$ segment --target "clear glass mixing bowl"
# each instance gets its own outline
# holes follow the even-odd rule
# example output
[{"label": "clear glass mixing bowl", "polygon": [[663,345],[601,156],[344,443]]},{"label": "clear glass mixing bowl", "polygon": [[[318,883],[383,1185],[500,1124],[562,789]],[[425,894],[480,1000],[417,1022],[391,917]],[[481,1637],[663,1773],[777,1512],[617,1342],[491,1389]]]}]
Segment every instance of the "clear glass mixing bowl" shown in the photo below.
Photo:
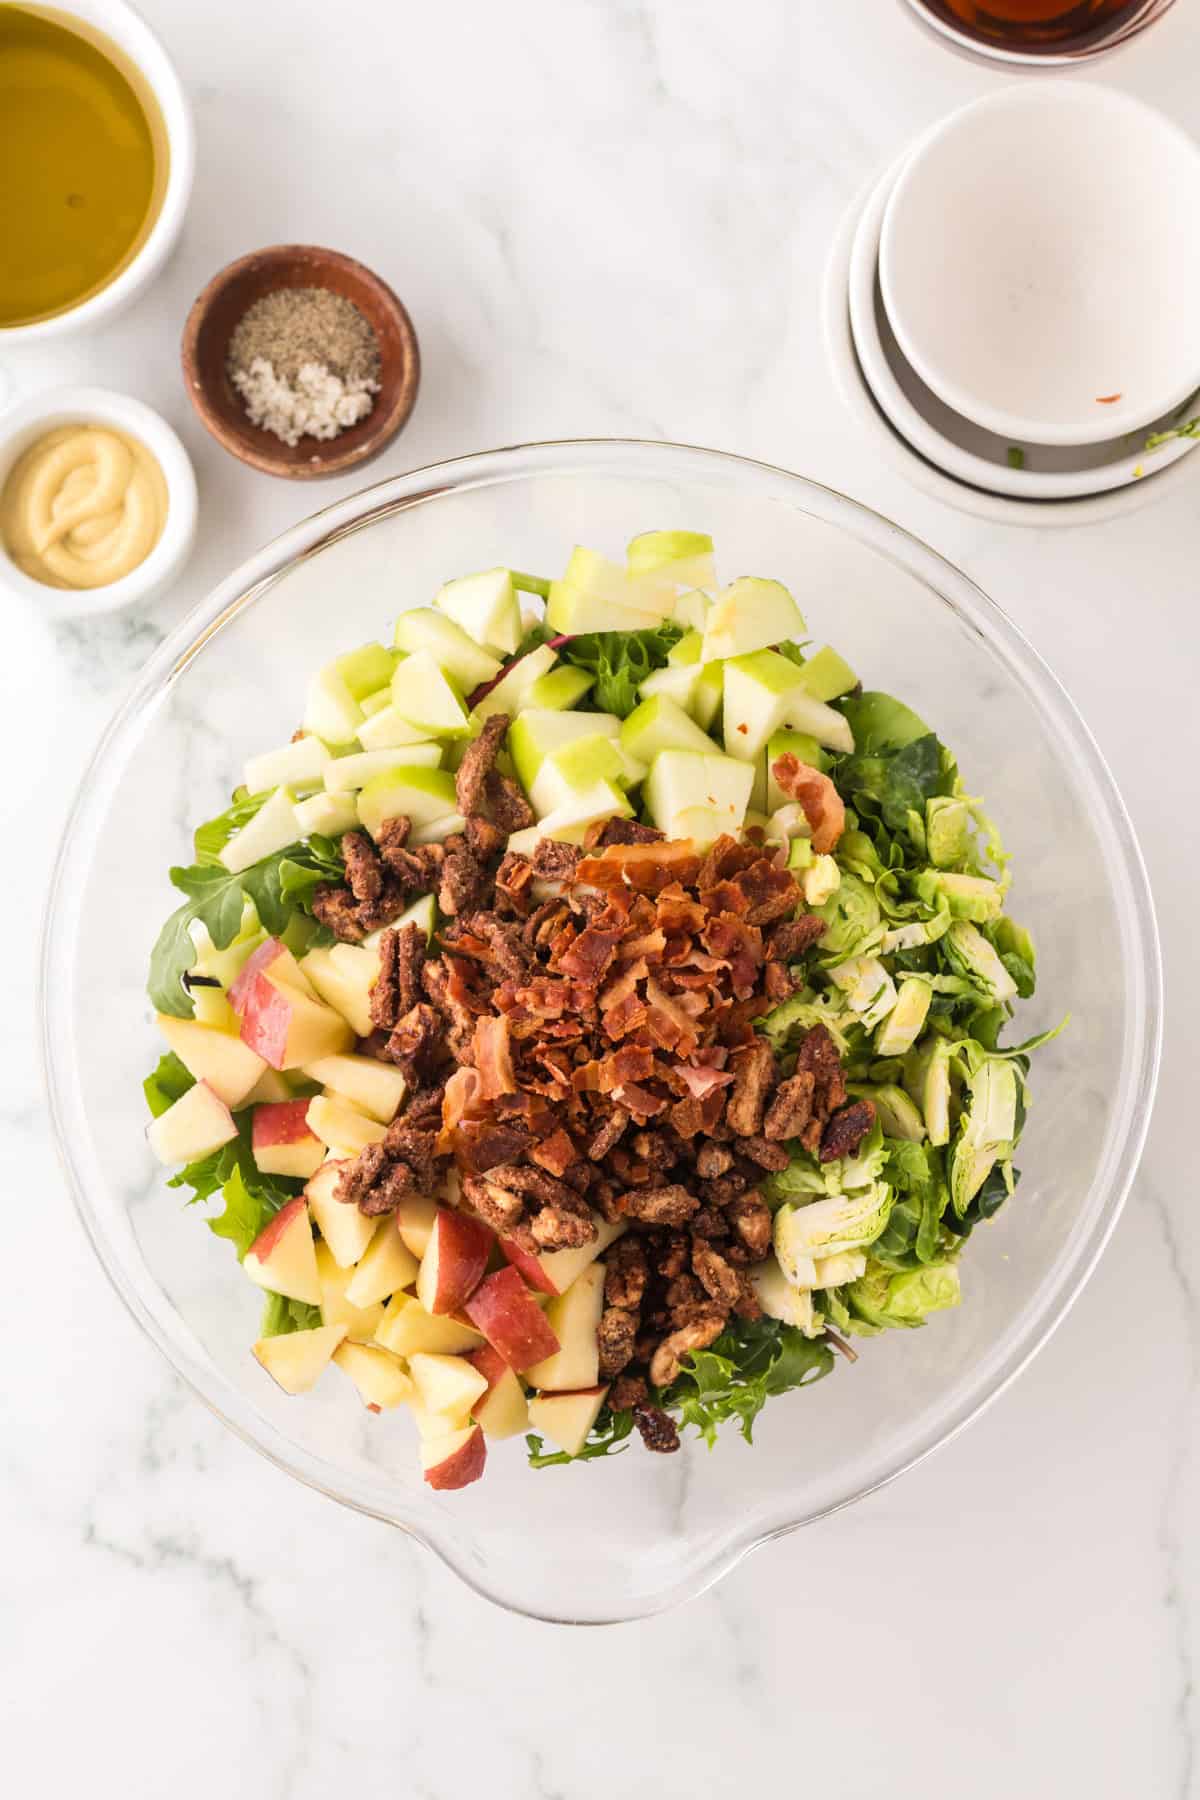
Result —
[{"label": "clear glass mixing bowl", "polygon": [[[157,653],[107,731],[82,783],[54,876],[44,951],[44,1049],[57,1139],[80,1215],[119,1294],[174,1368],[242,1438],[299,1479],[420,1539],[476,1590],[508,1608],[558,1621],[605,1622],[650,1613],[702,1591],[753,1547],[867,1495],[949,1439],[1014,1377],[1066,1312],[1108,1237],[1129,1187],[1148,1123],[1160,1037],[1160,975],[1151,900],[1132,828],[1101,757],[1062,689],[1004,615],[961,573],[902,530],[846,498],[782,470],[704,450],[637,442],[578,442],[505,449],[393,478],[328,508],[281,537],[226,580]],[[247,755],[291,734],[311,670],[340,650],[387,631],[397,609],[426,602],[447,576],[500,563],[554,572],[577,541],[616,553],[636,531],[667,526],[711,531],[724,573],[778,576],[798,595],[815,637],[834,640],[869,682],[904,695],[956,749],[972,790],[986,794],[1015,858],[1014,912],[1037,936],[1042,985],[1020,1020],[1022,1036],[1072,1011],[1071,1029],[1038,1057],[1018,1197],[968,1246],[962,1307],[917,1330],[863,1343],[858,1364],[766,1408],[752,1449],[731,1432],[712,1453],[693,1441],[667,1459],[632,1449],[606,1463],[530,1472],[519,1440],[494,1446],[484,1482],[444,1497],[421,1486],[408,1418],[367,1415],[345,1382],[329,1376],[304,1399],[287,1399],[250,1357],[259,1297],[148,1155],[140,1080],[159,1052],[144,988],[147,953],[174,896],[165,869],[190,857],[189,826],[221,809]]]}]

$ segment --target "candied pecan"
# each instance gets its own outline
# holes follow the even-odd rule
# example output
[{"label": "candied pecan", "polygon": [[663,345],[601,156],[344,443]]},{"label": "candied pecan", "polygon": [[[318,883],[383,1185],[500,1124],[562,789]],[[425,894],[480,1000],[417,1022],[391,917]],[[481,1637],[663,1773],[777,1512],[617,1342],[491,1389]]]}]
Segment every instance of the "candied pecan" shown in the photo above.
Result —
[{"label": "candied pecan", "polygon": [[723,1208],[752,1185],[752,1178],[740,1169],[732,1168],[724,1175],[700,1184],[700,1194],[705,1203]]},{"label": "candied pecan", "polygon": [[695,1317],[669,1334],[657,1347],[650,1362],[650,1381],[657,1389],[668,1388],[678,1375],[683,1358],[696,1350],[706,1348],[720,1336],[726,1321],[726,1311],[714,1303],[698,1310]]},{"label": "candied pecan", "polygon": [[407,844],[411,831],[411,819],[403,815],[396,815],[384,822],[381,827],[377,847],[380,854],[386,859],[387,853],[402,850]]},{"label": "candied pecan", "polygon": [[763,987],[766,997],[774,1003],[778,1004],[791,997],[797,990],[800,984],[790,973],[786,965],[782,961],[770,960],[765,964],[763,972]]},{"label": "candied pecan", "polygon": [[636,1236],[624,1235],[612,1245],[606,1255],[605,1298],[608,1305],[634,1311],[641,1305],[646,1289],[649,1272],[644,1242]]},{"label": "candied pecan", "polygon": [[742,1298],[744,1279],[713,1246],[697,1240],[692,1249],[692,1266],[699,1281],[712,1300],[728,1309],[732,1309]]},{"label": "candied pecan", "polygon": [[817,1080],[827,1081],[841,1072],[840,1057],[835,1043],[826,1026],[819,1024],[808,1029],[798,1047],[796,1067],[798,1071],[809,1071]]},{"label": "candied pecan", "polygon": [[706,1239],[720,1238],[728,1235],[729,1227],[725,1216],[717,1207],[709,1205],[702,1207],[689,1222],[689,1228],[695,1237]]},{"label": "candied pecan", "polygon": [[500,1235],[508,1235],[515,1224],[523,1218],[524,1204],[520,1197],[490,1183],[481,1175],[465,1175],[462,1182],[463,1197],[480,1218]]},{"label": "candied pecan", "polygon": [[488,945],[500,974],[518,980],[526,980],[534,970],[535,958],[523,942],[520,928],[517,924],[504,921],[487,912],[477,912],[468,919],[468,929]]},{"label": "candied pecan", "polygon": [[371,986],[369,998],[370,1018],[377,1028],[389,1031],[395,1027],[402,1010],[400,1003],[399,974],[399,933],[394,930],[386,930],[379,942],[380,965],[379,972]]},{"label": "candied pecan", "polygon": [[401,1201],[426,1191],[427,1184],[421,1181],[405,1160],[388,1163],[383,1174],[358,1203],[360,1210],[365,1216],[377,1216],[394,1211]]},{"label": "candied pecan", "polygon": [[442,1034],[438,1016],[426,1002],[419,1001],[397,1020],[397,1024],[387,1039],[386,1058],[401,1067],[410,1078],[428,1072],[437,1059]]},{"label": "candied pecan", "polygon": [[588,1212],[581,1213],[562,1206],[543,1205],[530,1222],[533,1236],[539,1248],[550,1250],[577,1248],[594,1241],[597,1235],[595,1223]]},{"label": "candied pecan", "polygon": [[426,1130],[436,1130],[440,1129],[445,1082],[434,1082],[428,1085],[420,1085],[409,1092],[403,1111],[403,1117],[407,1124]]},{"label": "candied pecan", "polygon": [[443,959],[427,961],[422,970],[422,985],[428,997],[447,1025],[446,1041],[452,1055],[458,1060],[466,1051],[474,1035],[474,1016],[456,992],[452,990],[447,962]]},{"label": "candied pecan", "polygon": [[635,1314],[622,1308],[610,1307],[602,1313],[597,1333],[599,1353],[599,1376],[604,1380],[620,1373],[633,1360],[637,1329],[637,1322]]},{"label": "candied pecan", "polygon": [[436,1180],[437,1131],[422,1128],[412,1123],[407,1117],[401,1116],[389,1125],[382,1143],[388,1155],[410,1166],[419,1185],[426,1190],[432,1189]]},{"label": "candied pecan", "polygon": [[733,1156],[730,1150],[724,1146],[710,1141],[702,1145],[696,1155],[696,1171],[703,1179],[710,1180],[725,1174],[733,1165]]},{"label": "candied pecan", "polygon": [[345,833],[341,840],[341,851],[346,868],[348,884],[357,902],[369,902],[378,900],[383,889],[384,874],[379,857],[371,840],[364,832],[353,830]]},{"label": "candied pecan", "polygon": [[807,913],[799,918],[778,923],[771,932],[767,941],[768,955],[785,963],[802,958],[824,934],[826,927],[825,921],[816,913]]},{"label": "candied pecan", "polygon": [[532,826],[537,817],[520,787],[513,779],[492,768],[487,775],[485,786],[485,799],[493,823],[504,837]]},{"label": "candied pecan", "polygon": [[820,1144],[820,1161],[826,1162],[855,1154],[875,1122],[875,1106],[870,1100],[862,1100],[843,1107],[832,1115],[825,1127]]},{"label": "candied pecan", "polygon": [[466,820],[482,810],[487,776],[494,765],[510,723],[509,715],[495,712],[485,720],[480,735],[465,749],[455,777],[455,789],[458,810]]},{"label": "candied pecan", "polygon": [[678,1158],[678,1147],[662,1132],[639,1130],[632,1139],[632,1151],[653,1170],[661,1172],[673,1167]]},{"label": "candied pecan", "polygon": [[673,1226],[685,1223],[698,1209],[699,1201],[678,1183],[655,1188],[640,1188],[627,1191],[618,1201],[619,1210],[625,1215],[649,1224]]},{"label": "candied pecan", "polygon": [[441,867],[438,890],[438,906],[443,913],[452,917],[462,916],[478,907],[486,893],[486,872],[478,858],[464,844],[460,847],[448,850]]},{"label": "candied pecan", "polygon": [[531,947],[547,943],[560,925],[568,916],[568,907],[562,899],[552,898],[541,902],[527,918],[522,928],[522,941]]},{"label": "candied pecan", "polygon": [[387,1156],[381,1145],[373,1144],[365,1147],[354,1160],[342,1169],[335,1188],[335,1198],[342,1203],[358,1204],[373,1184],[383,1172],[387,1164]]},{"label": "candied pecan", "polygon": [[474,855],[486,860],[499,853],[504,847],[506,833],[497,825],[479,815],[473,815],[465,820],[464,835],[468,847]]},{"label": "candied pecan", "polygon": [[732,1130],[740,1137],[750,1137],[760,1134],[768,1095],[776,1081],[777,1069],[773,1052],[766,1038],[756,1038],[752,1043],[734,1052],[730,1060],[735,1077],[725,1116]]},{"label": "candied pecan", "polygon": [[780,1172],[788,1167],[790,1160],[789,1152],[781,1143],[771,1141],[765,1135],[740,1139],[738,1147],[740,1152],[760,1167],[773,1172]]},{"label": "candied pecan", "polygon": [[690,1240],[682,1230],[671,1230],[663,1233],[655,1233],[652,1242],[652,1263],[659,1276],[668,1281],[688,1269],[690,1261]]},{"label": "candied pecan", "polygon": [[668,1414],[656,1407],[640,1404],[633,1407],[634,1420],[644,1445],[648,1451],[663,1454],[675,1453],[680,1447],[678,1428]]},{"label": "candied pecan", "polygon": [[527,857],[511,851],[505,854],[496,873],[494,884],[497,896],[503,898],[517,915],[522,915],[528,910],[531,900],[531,887],[533,879],[532,865]]},{"label": "candied pecan", "polygon": [[493,1183],[549,1206],[566,1206],[570,1211],[578,1207],[579,1196],[569,1186],[543,1169],[511,1164],[503,1164],[491,1168],[489,1178]]},{"label": "candied pecan", "polygon": [[667,1310],[675,1323],[682,1324],[695,1308],[706,1304],[705,1290],[697,1277],[693,1273],[685,1272],[676,1276],[668,1283],[664,1297]]},{"label": "candied pecan", "polygon": [[607,1397],[608,1408],[614,1412],[627,1412],[644,1404],[648,1396],[648,1389],[643,1377],[625,1374],[618,1377],[614,1382]]},{"label": "candied pecan", "polygon": [[802,1069],[781,1084],[774,1096],[763,1124],[763,1136],[770,1140],[781,1141],[797,1137],[808,1123],[812,1115],[815,1081],[813,1073],[806,1069]]},{"label": "candied pecan", "polygon": [[577,846],[550,839],[543,839],[536,845],[531,859],[534,875],[541,880],[569,882],[575,875],[581,860],[581,851]]},{"label": "candied pecan", "polygon": [[359,943],[366,934],[366,928],[359,919],[357,903],[348,888],[321,882],[314,890],[313,903],[313,914],[340,942]]},{"label": "candied pecan", "polygon": [[757,1192],[750,1192],[731,1201],[724,1210],[733,1232],[755,1260],[762,1260],[770,1253],[773,1221],[770,1210]]},{"label": "candied pecan", "polygon": [[588,828],[584,840],[585,851],[612,845],[642,844],[663,841],[666,835],[656,828],[626,819],[609,819],[597,822]]}]

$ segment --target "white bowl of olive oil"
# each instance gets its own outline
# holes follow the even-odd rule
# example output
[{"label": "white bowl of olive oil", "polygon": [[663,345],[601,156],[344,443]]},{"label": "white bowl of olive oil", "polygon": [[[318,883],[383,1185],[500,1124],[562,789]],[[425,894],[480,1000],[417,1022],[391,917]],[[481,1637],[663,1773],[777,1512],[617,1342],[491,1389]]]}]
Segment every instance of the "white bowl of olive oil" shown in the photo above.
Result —
[{"label": "white bowl of olive oil", "polygon": [[125,0],[76,0],[63,8],[0,2],[0,344],[24,342],[93,327],[129,303],[159,273],[179,234],[193,184],[194,137],[190,110],[174,67],[153,32]]}]

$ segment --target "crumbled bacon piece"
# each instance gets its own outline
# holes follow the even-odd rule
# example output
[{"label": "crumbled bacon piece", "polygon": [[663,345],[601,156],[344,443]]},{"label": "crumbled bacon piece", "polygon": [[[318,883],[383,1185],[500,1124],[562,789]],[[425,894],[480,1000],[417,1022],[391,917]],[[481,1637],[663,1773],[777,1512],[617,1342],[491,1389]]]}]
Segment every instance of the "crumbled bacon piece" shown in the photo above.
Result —
[{"label": "crumbled bacon piece", "polygon": [[779,757],[772,766],[772,774],[780,789],[801,806],[810,827],[813,850],[819,854],[828,854],[834,850],[845,828],[846,817],[844,804],[834,784],[828,775],[811,767],[789,752]]}]

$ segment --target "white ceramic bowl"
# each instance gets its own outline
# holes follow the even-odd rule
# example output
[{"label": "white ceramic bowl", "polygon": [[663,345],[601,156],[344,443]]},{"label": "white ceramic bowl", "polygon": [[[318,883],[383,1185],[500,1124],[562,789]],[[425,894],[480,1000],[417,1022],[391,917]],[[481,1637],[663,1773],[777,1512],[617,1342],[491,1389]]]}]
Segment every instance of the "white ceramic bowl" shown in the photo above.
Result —
[{"label": "white ceramic bowl", "polygon": [[914,448],[889,420],[867,384],[855,347],[850,318],[848,291],[852,247],[862,213],[881,176],[875,175],[852,202],[835,235],[825,273],[822,296],[823,335],[836,390],[865,440],[865,458],[882,458],[917,489],[955,510],[999,524],[1041,528],[1063,528],[1098,523],[1127,516],[1152,500],[1165,497],[1184,479],[1195,478],[1185,461],[1177,460],[1157,475],[1112,492],[1073,500],[1029,501],[989,492],[947,474]]},{"label": "white ceramic bowl", "polygon": [[[987,431],[947,406],[905,359],[882,300],[878,281],[880,237],[888,200],[907,161],[908,152],[895,162],[873,191],[861,215],[854,238],[849,271],[849,306],[854,345],[864,378],[889,421],[917,451],[958,480],[1014,498],[1041,501],[1066,499],[1112,491],[1157,475],[1196,447],[1196,440],[1182,439],[1147,453],[1145,429],[1095,445],[1030,446],[1025,467],[1013,468],[1008,460],[1012,441]],[[1174,420],[1172,415],[1154,422],[1157,429],[1166,429]]]},{"label": "white ceramic bowl", "polygon": [[53,616],[74,616],[109,612],[157,597],[174,581],[189,557],[195,537],[198,500],[193,467],[184,446],[172,428],[153,410],[131,397],[100,388],[66,387],[35,395],[0,415],[0,493],[17,459],[47,432],[68,424],[97,424],[111,427],[141,442],[158,462],[166,483],[169,506],[161,537],[144,561],[130,574],[103,587],[86,590],[62,590],[37,581],[16,567],[0,543],[0,584],[9,593]]},{"label": "white ceramic bowl", "polygon": [[1111,439],[1168,413],[1200,385],[1200,335],[1194,298],[1200,287],[1200,149],[1176,125],[1135,99],[1100,86],[1055,81],[1004,89],[949,116],[920,142],[901,171],[883,216],[879,278],[892,327],[907,360],[931,389],[951,408],[1013,443],[1082,444]]},{"label": "white ceramic bowl", "polygon": [[109,39],[138,70],[157,102],[167,137],[168,165],[166,185],[152,227],[131,261],[106,285],[66,311],[26,324],[0,328],[0,348],[44,339],[94,327],[128,305],[158,274],[178,239],[192,189],[195,157],[194,132],[190,108],[175,68],[155,33],[125,0],[72,0],[72,4],[55,4],[52,10],[64,25],[88,25]]}]

